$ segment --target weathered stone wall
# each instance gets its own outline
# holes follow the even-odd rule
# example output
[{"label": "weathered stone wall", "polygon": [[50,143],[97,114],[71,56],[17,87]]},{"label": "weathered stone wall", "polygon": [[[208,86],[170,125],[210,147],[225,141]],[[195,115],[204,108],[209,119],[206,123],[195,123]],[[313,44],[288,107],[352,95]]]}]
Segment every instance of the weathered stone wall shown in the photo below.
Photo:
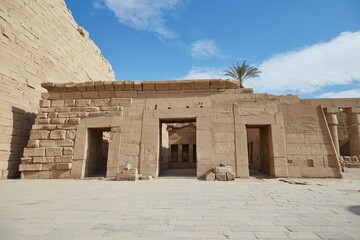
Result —
[{"label": "weathered stone wall", "polygon": [[340,154],[344,154],[353,157],[359,158],[360,154],[360,98],[350,98],[348,99],[307,99],[301,100],[301,104],[312,105],[318,105],[326,110],[326,118],[336,150]]},{"label": "weathered stone wall", "polygon": [[18,167],[20,158],[23,154],[23,149],[29,137],[29,131],[34,121],[38,107],[38,102],[40,98],[40,93],[44,91],[39,84],[46,81],[59,82],[76,82],[94,80],[115,80],[111,66],[103,56],[98,48],[90,39],[88,33],[75,22],[70,12],[67,8],[63,0],[46,0],[42,1],[24,0],[1,0],[0,5],[0,115],[0,178],[15,177],[19,174]]},{"label": "weathered stone wall", "polygon": [[[266,94],[254,94],[250,89],[239,89],[235,82],[219,80],[199,80],[195,81],[141,82],[120,81],[72,83],[60,84],[46,83],[42,84],[49,92],[43,93],[39,112],[32,128],[30,139],[26,148],[20,169],[24,178],[83,178],[86,163],[88,128],[111,129],[106,177],[116,177],[121,169],[129,163],[145,176],[158,176],[160,163],[161,122],[196,121],[196,138],[197,154],[196,173],[198,177],[202,177],[215,166],[224,163],[234,169],[235,176],[245,178],[249,176],[249,166],[247,148],[247,129],[255,128],[259,129],[261,155],[266,173],[276,177],[342,177],[333,140],[329,121],[321,105],[303,104],[297,96],[277,96]],[[352,108],[352,127],[356,127],[355,121],[358,108]]]},{"label": "weathered stone wall", "polygon": [[[129,163],[133,166],[141,169],[145,168],[153,171],[157,166],[152,164],[159,159],[159,114],[169,118],[177,119],[182,118],[190,119],[188,112],[193,116],[197,112],[211,116],[213,111],[207,111],[210,106],[210,95],[216,93],[219,88],[226,88],[226,82],[218,81],[207,81],[204,85],[202,81],[166,82],[106,82],[96,81],[94,82],[59,84],[53,87],[51,83],[42,85],[48,89],[50,93],[43,93],[39,112],[32,130],[30,139],[22,160],[21,170],[24,178],[37,178],[80,177],[80,163],[83,159],[76,156],[80,151],[74,151],[75,144],[74,139],[80,144],[82,138],[87,136],[77,134],[82,123],[85,128],[90,126],[87,120],[92,121],[93,126],[111,128],[111,139],[118,139],[118,145],[116,145],[116,153],[112,152],[110,140],[109,156],[114,154],[114,158],[108,157],[108,168],[107,175],[114,176],[119,173],[119,167]],[[197,135],[201,140],[202,144],[213,144],[210,138],[202,137],[213,133],[215,129],[210,126],[203,125]],[[213,164],[211,157],[204,167],[198,166],[200,172]],[[57,148],[56,157],[48,148]],[[230,88],[238,87],[233,83],[227,83]],[[110,122],[115,122],[118,118],[117,124],[111,126]],[[209,149],[206,154],[212,154],[213,149]],[[144,170],[143,175],[150,175]],[[104,118],[111,119],[105,123]],[[203,118],[197,118],[201,122]]]},{"label": "weathered stone wall", "polygon": [[166,123],[162,123],[161,126],[162,126],[161,133],[161,154],[159,162],[160,166],[160,172],[169,168],[169,163],[171,155],[170,148],[169,139],[169,135],[168,128]]},{"label": "weathered stone wall", "polygon": [[[172,124],[170,125],[169,136],[169,144],[196,144],[196,122],[195,124],[191,123],[181,124],[183,123],[177,123],[176,125]],[[181,125],[179,127],[175,126],[177,125]]]},{"label": "weathered stone wall", "polygon": [[284,106],[283,112],[285,113],[284,120],[286,132],[287,152],[287,158],[289,173],[291,176],[298,177],[317,177],[320,173],[325,177],[331,177],[333,173],[332,168],[336,168],[338,164],[337,159],[337,155],[331,139],[330,133],[325,122],[325,117],[321,107],[316,107],[318,106],[295,104],[297,105]]}]

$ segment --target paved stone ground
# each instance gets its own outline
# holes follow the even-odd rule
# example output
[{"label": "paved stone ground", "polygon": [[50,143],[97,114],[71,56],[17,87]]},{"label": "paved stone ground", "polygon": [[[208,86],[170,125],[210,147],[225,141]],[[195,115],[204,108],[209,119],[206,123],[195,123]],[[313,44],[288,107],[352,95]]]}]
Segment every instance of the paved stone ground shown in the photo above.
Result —
[{"label": "paved stone ground", "polygon": [[74,239],[78,240],[119,239],[285,239],[360,239],[360,178],[350,174],[344,180],[326,179],[293,179],[282,181],[278,179],[257,179],[239,180],[232,182],[208,182],[191,179],[159,179],[150,181],[124,182],[97,180],[8,180],[0,181],[0,240]]}]

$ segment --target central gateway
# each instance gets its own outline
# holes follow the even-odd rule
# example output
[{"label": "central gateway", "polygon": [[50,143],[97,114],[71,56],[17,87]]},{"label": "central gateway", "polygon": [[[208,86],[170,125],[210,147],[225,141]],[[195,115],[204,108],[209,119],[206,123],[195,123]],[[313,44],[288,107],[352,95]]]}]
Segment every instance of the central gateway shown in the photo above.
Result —
[{"label": "central gateway", "polygon": [[160,125],[161,129],[160,144],[160,150],[159,175],[162,176],[196,176],[196,119],[175,119],[173,120],[161,120]]}]

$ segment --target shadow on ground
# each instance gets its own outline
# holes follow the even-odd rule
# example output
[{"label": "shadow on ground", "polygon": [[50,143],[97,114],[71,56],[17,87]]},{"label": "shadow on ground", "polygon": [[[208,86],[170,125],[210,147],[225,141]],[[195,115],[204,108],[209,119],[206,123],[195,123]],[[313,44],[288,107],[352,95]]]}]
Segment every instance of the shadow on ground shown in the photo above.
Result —
[{"label": "shadow on ground", "polygon": [[168,170],[164,170],[160,173],[159,178],[192,178],[196,179],[196,170],[194,169],[166,169]]},{"label": "shadow on ground", "polygon": [[355,206],[351,206],[347,207],[347,211],[348,210],[354,214],[356,215],[360,215],[360,205],[353,205]]}]

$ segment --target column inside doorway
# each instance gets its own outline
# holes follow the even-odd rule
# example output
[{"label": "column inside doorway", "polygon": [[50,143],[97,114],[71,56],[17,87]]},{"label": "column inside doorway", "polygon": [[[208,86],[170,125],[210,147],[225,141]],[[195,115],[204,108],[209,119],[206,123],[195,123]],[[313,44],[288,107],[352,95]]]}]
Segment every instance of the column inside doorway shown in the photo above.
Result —
[{"label": "column inside doorway", "polygon": [[191,171],[196,176],[195,168],[196,170],[196,122],[194,121],[189,122],[185,121],[180,122],[171,122],[161,123],[161,138],[161,155],[159,163],[159,171],[161,176],[165,172],[176,172],[176,170],[187,172]]}]

